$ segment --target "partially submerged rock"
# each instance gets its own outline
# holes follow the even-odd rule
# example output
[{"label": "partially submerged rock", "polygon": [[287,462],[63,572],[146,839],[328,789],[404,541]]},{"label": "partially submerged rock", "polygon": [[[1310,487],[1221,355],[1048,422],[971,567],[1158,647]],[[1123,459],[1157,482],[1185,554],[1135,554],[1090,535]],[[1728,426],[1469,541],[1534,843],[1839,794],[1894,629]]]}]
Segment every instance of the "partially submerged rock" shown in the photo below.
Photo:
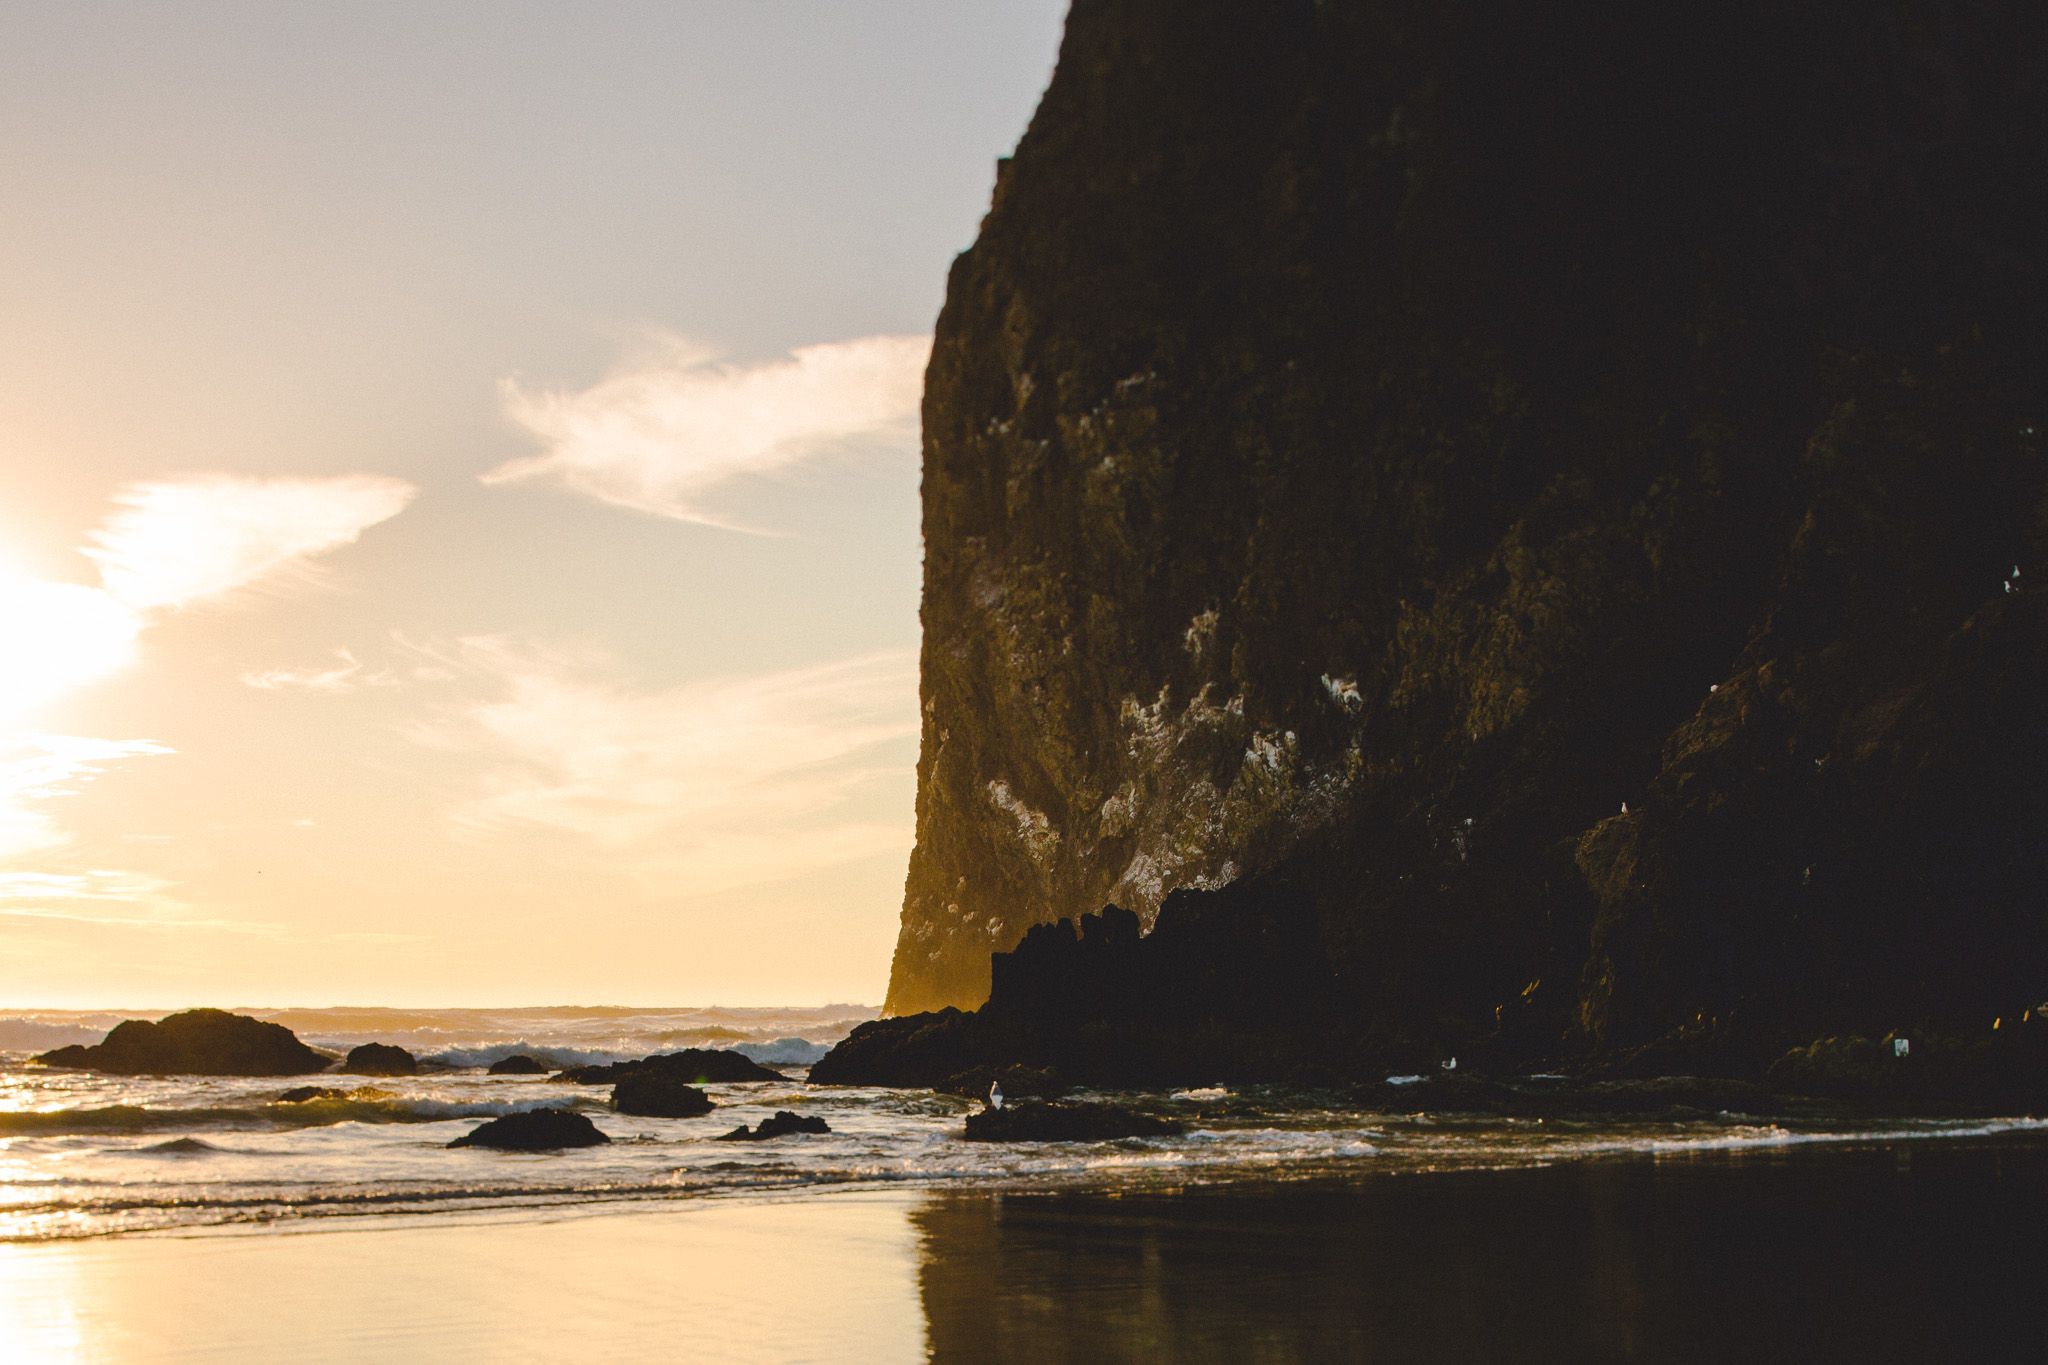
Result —
[{"label": "partially submerged rock", "polygon": [[307,1046],[282,1025],[216,1009],[196,1009],[167,1016],[160,1021],[127,1020],[116,1026],[99,1045],[62,1047],[34,1058],[39,1064],[127,1075],[164,1075],[181,1074],[254,1076],[307,1074],[326,1070],[330,1059]]},{"label": "partially submerged rock", "polygon": [[142,1153],[178,1156],[201,1156],[216,1153],[222,1150],[198,1138],[186,1137],[165,1141],[138,1149]]},{"label": "partially submerged rock", "polygon": [[1175,1136],[1185,1131],[1180,1122],[1113,1105],[1058,1101],[1044,1103],[1025,1101],[968,1116],[964,1136],[971,1141],[1101,1141],[1132,1137]]},{"label": "partially submerged rock", "polygon": [[972,1098],[986,1098],[992,1085],[1000,1085],[1004,1095],[1010,1099],[1033,1098],[1053,1099],[1063,1096],[1075,1087],[1053,1067],[1036,1068],[1019,1065],[1004,1066],[977,1066],[958,1072],[933,1088],[942,1092]]},{"label": "partially submerged rock", "polygon": [[551,1068],[544,1063],[530,1056],[523,1054],[515,1054],[492,1063],[487,1069],[487,1075],[536,1075],[548,1073]]},{"label": "partially submerged rock", "polygon": [[2015,1019],[1998,1019],[1998,1026],[1970,1035],[1931,1031],[1875,1037],[1854,1035],[1829,1037],[1789,1051],[1771,1065],[1766,1078],[1781,1093],[1831,1100],[1859,1108],[1899,1112],[2040,1113],[2048,1110],[2048,1024],[2035,1009]]},{"label": "partially submerged rock", "polygon": [[616,1084],[622,1077],[646,1073],[663,1073],[690,1084],[725,1083],[785,1080],[781,1074],[759,1065],[740,1053],[722,1049],[688,1049],[682,1051],[610,1064],[568,1068],[558,1073],[557,1079],[589,1085]]},{"label": "partially submerged rock", "polygon": [[336,1087],[308,1086],[300,1086],[285,1090],[279,1097],[280,1103],[300,1103],[318,1100],[335,1100],[348,1098],[350,1093],[347,1089]]},{"label": "partially submerged rock", "polygon": [[683,1081],[678,1074],[661,1071],[643,1071],[624,1075],[614,1085],[612,1099],[613,1108],[621,1113],[641,1116],[675,1118],[697,1117],[710,1112],[715,1106],[704,1091]]},{"label": "partially submerged rock", "polygon": [[402,1047],[374,1042],[360,1045],[349,1052],[340,1070],[345,1074],[376,1076],[408,1076],[418,1074],[418,1064],[414,1055]]},{"label": "partially submerged rock", "polygon": [[743,1124],[731,1131],[720,1136],[720,1141],[743,1141],[771,1139],[797,1133],[828,1134],[831,1130],[823,1118],[813,1115],[800,1115],[786,1110],[776,1112],[771,1118],[765,1119],[751,1129]]},{"label": "partially submerged rock", "polygon": [[481,1147],[503,1150],[552,1150],[608,1144],[611,1140],[587,1116],[562,1109],[545,1108],[510,1114],[488,1121],[471,1132],[448,1143],[448,1148]]}]

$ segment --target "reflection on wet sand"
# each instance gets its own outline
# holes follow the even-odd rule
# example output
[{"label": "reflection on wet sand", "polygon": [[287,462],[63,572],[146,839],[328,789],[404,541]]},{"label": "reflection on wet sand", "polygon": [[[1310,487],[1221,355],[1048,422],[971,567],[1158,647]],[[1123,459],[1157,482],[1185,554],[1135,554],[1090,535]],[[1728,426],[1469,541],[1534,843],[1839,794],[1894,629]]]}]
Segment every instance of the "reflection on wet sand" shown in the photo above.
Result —
[{"label": "reflection on wet sand", "polygon": [[922,1242],[921,1289],[933,1361],[1159,1361],[1924,1361],[2009,1359],[2012,1343],[2045,1339],[2048,1259],[2048,1143],[2031,1138],[1589,1162],[1539,1169],[1391,1175],[1346,1182],[1276,1183],[1122,1195],[957,1193],[931,1196],[910,1214]]}]

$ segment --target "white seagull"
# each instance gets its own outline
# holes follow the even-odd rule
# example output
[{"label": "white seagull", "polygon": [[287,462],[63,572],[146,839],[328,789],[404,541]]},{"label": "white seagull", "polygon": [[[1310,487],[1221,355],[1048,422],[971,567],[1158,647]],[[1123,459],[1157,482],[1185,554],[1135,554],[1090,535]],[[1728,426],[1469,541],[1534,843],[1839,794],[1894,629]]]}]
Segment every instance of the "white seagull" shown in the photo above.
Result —
[{"label": "white seagull", "polygon": [[988,1102],[991,1109],[999,1110],[1003,1107],[1004,1097],[999,1082],[992,1082],[989,1093]]}]

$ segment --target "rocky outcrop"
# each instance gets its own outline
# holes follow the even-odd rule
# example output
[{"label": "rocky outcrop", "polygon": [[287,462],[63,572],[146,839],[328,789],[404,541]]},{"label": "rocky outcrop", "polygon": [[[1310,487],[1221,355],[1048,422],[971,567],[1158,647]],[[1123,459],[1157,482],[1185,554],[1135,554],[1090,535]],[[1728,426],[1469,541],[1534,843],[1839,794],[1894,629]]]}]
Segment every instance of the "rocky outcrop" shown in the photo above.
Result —
[{"label": "rocky outcrop", "polygon": [[542,1075],[551,1072],[550,1067],[534,1058],[523,1054],[515,1054],[491,1063],[487,1069],[487,1075]]},{"label": "rocky outcrop", "polygon": [[1345,994],[1320,949],[1314,908],[1297,896],[1263,893],[1244,884],[1216,892],[1179,891],[1169,896],[1152,933],[1142,936],[1136,914],[1111,906],[1098,914],[1034,927],[1013,952],[994,956],[993,994],[978,1012],[949,1010],[862,1023],[810,1072],[811,1083],[929,1087],[982,1095],[995,1079],[1012,1095],[1057,1093],[1072,1084],[1142,1088],[1286,1078],[1313,1064],[1350,1076],[1373,1064],[1436,1064],[1414,1045],[1374,1036],[1369,1015]]},{"label": "rocky outcrop", "polygon": [[620,1077],[613,1087],[612,1102],[614,1109],[621,1113],[648,1117],[687,1118],[701,1116],[716,1107],[704,1091],[683,1081],[678,1073],[654,1070],[630,1073]]},{"label": "rocky outcrop", "polygon": [[503,1150],[555,1150],[608,1144],[612,1140],[586,1116],[562,1109],[544,1108],[510,1114],[489,1121],[447,1144],[448,1148],[481,1147]]},{"label": "rocky outcrop", "polygon": [[916,837],[887,1005],[894,1014],[982,1004],[992,960],[1036,925],[1121,904],[1150,928],[1172,891],[1245,887],[1305,907],[1304,961],[1387,1047],[1532,1058],[1673,1046],[1753,1074],[1813,1038],[1937,1027],[1967,1036],[2048,997],[2048,465],[2048,225],[2028,188],[2048,159],[2048,11],[2012,0],[1655,6],[1192,0],[1076,0],[1055,76],[948,288],[924,398],[923,720]]},{"label": "rocky outcrop", "polygon": [[370,1042],[358,1046],[349,1052],[340,1069],[345,1074],[391,1077],[416,1075],[418,1071],[417,1059],[407,1050],[399,1046]]},{"label": "rocky outcrop", "polygon": [[191,1074],[257,1076],[306,1074],[326,1070],[330,1059],[302,1043],[285,1026],[215,1009],[196,1009],[167,1016],[160,1021],[128,1020],[114,1027],[99,1045],[62,1047],[34,1058],[39,1064],[129,1075]]},{"label": "rocky outcrop", "polygon": [[767,1081],[784,1082],[785,1078],[779,1073],[757,1064],[738,1052],[720,1049],[688,1049],[682,1051],[609,1064],[568,1068],[557,1074],[557,1079],[580,1084],[612,1084],[629,1075],[658,1072],[695,1084]]},{"label": "rocky outcrop", "polygon": [[964,1138],[970,1141],[999,1142],[1038,1141],[1106,1141],[1134,1137],[1175,1136],[1185,1132],[1182,1123],[1119,1106],[1097,1103],[1024,1101],[970,1115],[965,1122]]},{"label": "rocky outcrop", "polygon": [[823,1118],[813,1115],[800,1115],[785,1109],[751,1127],[743,1124],[719,1137],[720,1141],[754,1141],[771,1139],[794,1134],[829,1134],[831,1130]]}]

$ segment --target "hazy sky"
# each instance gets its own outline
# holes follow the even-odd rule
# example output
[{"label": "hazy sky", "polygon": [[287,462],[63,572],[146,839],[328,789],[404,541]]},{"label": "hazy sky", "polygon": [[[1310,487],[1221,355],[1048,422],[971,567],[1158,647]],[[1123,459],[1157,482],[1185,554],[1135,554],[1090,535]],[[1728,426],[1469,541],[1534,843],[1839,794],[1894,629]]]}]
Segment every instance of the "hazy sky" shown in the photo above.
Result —
[{"label": "hazy sky", "polygon": [[881,998],[912,836],[919,564],[915,405],[951,256],[970,243],[994,178],[1050,75],[1064,7],[1055,0],[766,0],[149,3],[0,2],[0,1007],[307,1003],[798,1003]]}]

